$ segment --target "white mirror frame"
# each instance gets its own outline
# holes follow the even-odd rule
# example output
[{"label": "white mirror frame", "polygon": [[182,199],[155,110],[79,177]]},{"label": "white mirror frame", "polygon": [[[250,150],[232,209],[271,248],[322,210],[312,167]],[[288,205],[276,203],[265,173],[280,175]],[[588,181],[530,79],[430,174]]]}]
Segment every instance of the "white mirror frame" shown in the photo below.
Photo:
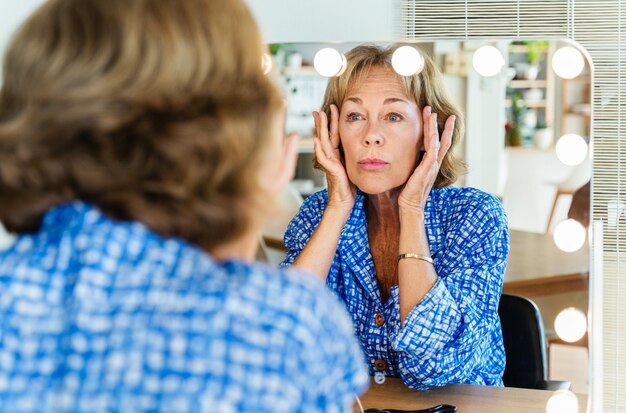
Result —
[{"label": "white mirror frame", "polygon": [[592,243],[590,289],[590,315],[591,381],[589,411],[598,412],[626,411],[626,379],[621,379],[626,369],[626,351],[618,350],[626,347],[626,331],[619,316],[626,318],[626,280],[620,283],[619,274],[626,265],[626,153],[620,153],[620,143],[626,148],[626,98],[622,101],[626,86],[626,8],[622,9],[622,0],[400,0],[327,0],[309,1],[247,0],[259,22],[267,43],[306,42],[366,42],[407,40],[412,41],[512,39],[565,39],[579,45],[593,68],[591,133],[593,144],[593,175],[591,189]]}]

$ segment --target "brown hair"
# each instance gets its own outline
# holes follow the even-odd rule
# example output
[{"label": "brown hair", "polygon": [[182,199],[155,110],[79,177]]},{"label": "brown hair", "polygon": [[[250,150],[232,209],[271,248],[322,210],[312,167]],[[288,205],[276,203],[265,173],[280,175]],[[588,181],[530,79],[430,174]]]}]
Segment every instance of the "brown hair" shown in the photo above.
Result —
[{"label": "brown hair", "polygon": [[56,205],[78,199],[91,203],[114,219],[140,221],[161,235],[180,237],[208,249],[236,238],[246,230],[266,201],[258,177],[275,122],[284,104],[277,87],[262,73],[261,60],[263,48],[256,24],[242,0],[52,0],[43,5],[16,34],[6,54],[0,98],[0,219],[10,231],[23,232],[36,231],[45,212]]},{"label": "brown hair", "polygon": [[[420,109],[430,105],[434,113],[438,114],[438,129],[441,136],[447,118],[452,115],[456,116],[455,126],[452,137],[452,145],[443,160],[438,175],[434,184],[437,188],[453,184],[465,170],[465,163],[453,156],[453,150],[464,134],[464,119],[462,113],[451,101],[447,95],[441,74],[428,55],[421,51],[424,61],[424,68],[420,73],[410,76],[397,75],[407,96],[412,97]],[[386,68],[393,71],[391,60],[393,53],[402,44],[397,44],[384,48],[374,45],[362,45],[353,49],[346,54],[347,68],[340,76],[331,78],[327,86],[322,107],[330,119],[330,105],[334,104],[340,109],[349,91],[365,80],[371,68],[376,67]],[[316,168],[320,165],[315,160]]]}]

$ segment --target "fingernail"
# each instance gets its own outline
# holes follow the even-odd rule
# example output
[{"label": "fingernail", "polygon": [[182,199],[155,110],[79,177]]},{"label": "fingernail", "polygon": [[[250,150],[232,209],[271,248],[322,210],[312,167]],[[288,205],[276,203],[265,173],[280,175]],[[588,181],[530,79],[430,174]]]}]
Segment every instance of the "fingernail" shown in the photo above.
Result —
[{"label": "fingernail", "polygon": [[432,108],[429,106],[427,106],[427,113],[429,117],[432,113]]}]

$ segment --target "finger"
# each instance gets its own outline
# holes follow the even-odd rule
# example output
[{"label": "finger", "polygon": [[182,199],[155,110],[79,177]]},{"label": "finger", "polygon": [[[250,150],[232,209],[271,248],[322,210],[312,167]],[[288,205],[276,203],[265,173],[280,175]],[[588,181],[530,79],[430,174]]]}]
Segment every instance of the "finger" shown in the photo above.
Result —
[{"label": "finger", "polygon": [[314,137],[313,140],[314,147],[314,151],[317,161],[324,169],[328,169],[328,159],[329,159],[327,155],[324,151],[321,141],[318,137]]},{"label": "finger", "polygon": [[428,126],[427,131],[425,128],[424,145],[425,150],[427,153],[432,153],[437,154],[439,149],[439,137],[437,123],[437,113],[431,113],[428,120]]},{"label": "finger", "polygon": [[320,118],[320,137],[319,135],[321,146],[327,158],[333,158],[334,149],[330,140],[328,126],[328,118],[325,112],[321,111],[318,114]]},{"label": "finger", "polygon": [[339,115],[339,111],[336,105],[332,104],[330,106],[331,113],[330,132],[330,138],[332,147],[335,149],[339,147],[339,135],[338,131]]},{"label": "finger", "polygon": [[440,143],[440,147],[438,153],[438,162],[441,163],[451,146],[454,129],[456,118],[456,116],[452,115],[446,120]]},{"label": "finger", "polygon": [[422,116],[423,132],[423,138],[424,142],[423,145],[426,146],[426,140],[430,133],[430,124],[429,120],[431,115],[432,110],[430,106],[426,106],[423,110]]}]

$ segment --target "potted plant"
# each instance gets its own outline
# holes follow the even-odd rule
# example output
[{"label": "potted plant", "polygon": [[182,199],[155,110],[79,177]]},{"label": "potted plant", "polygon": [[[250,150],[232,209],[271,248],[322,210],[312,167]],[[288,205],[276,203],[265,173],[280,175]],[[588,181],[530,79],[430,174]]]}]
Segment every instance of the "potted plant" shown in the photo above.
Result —
[{"label": "potted plant", "polygon": [[526,75],[526,79],[531,80],[535,80],[539,72],[539,65],[542,59],[546,49],[550,43],[547,41],[526,41],[525,44],[527,48],[527,57],[529,65],[527,71]]},{"label": "potted plant", "polygon": [[553,141],[552,129],[548,127],[544,121],[539,121],[536,127],[533,132],[533,142],[535,146],[541,149],[548,149],[552,145]]},{"label": "potted plant", "polygon": [[505,137],[509,146],[521,146],[523,141],[522,125],[523,119],[527,109],[527,106],[519,91],[511,92],[511,118],[505,127],[506,132]]}]

